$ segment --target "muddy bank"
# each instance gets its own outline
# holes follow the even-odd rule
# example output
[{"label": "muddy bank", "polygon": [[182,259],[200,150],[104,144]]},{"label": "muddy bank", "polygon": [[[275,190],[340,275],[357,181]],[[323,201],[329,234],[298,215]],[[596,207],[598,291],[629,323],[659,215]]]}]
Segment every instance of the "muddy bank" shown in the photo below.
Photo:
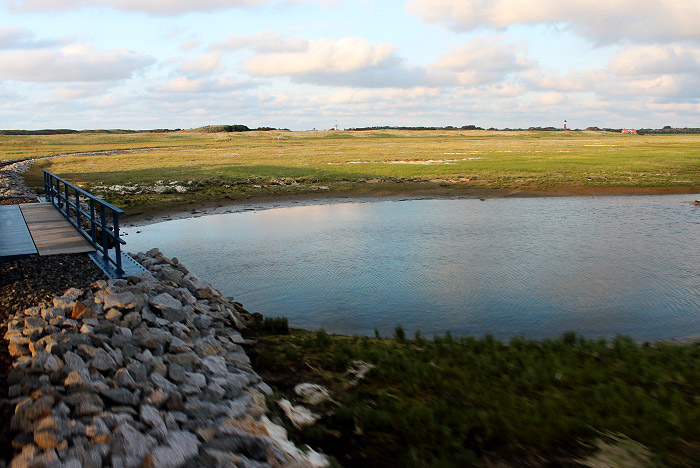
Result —
[{"label": "muddy bank", "polygon": [[165,208],[142,208],[140,213],[130,215],[128,210],[123,222],[125,226],[146,225],[174,219],[182,219],[215,214],[235,213],[298,206],[345,203],[357,203],[396,200],[455,198],[479,199],[555,197],[588,196],[629,196],[652,195],[691,194],[700,193],[700,186],[638,187],[614,187],[566,186],[543,189],[480,188],[463,184],[443,182],[394,182],[377,184],[348,184],[310,193],[288,193],[272,194],[264,192],[238,199],[222,199],[196,203],[190,202],[172,204]]}]

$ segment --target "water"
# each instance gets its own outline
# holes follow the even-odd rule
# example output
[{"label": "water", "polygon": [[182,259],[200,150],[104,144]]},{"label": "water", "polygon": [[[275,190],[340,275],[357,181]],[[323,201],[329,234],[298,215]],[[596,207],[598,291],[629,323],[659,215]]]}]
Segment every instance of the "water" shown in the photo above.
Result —
[{"label": "water", "polygon": [[624,334],[640,340],[700,335],[700,207],[692,206],[693,195],[506,199],[481,201],[468,199],[395,201],[294,207],[169,221],[129,230],[127,251],[145,251],[157,245],[168,257],[177,257],[192,271],[256,313],[288,317],[292,326],[350,334],[373,335],[375,328],[387,337],[399,323],[411,336],[416,329],[428,336],[447,332],[480,336],[490,332],[501,339],[516,335],[537,338],[558,336],[569,329],[590,337]]}]

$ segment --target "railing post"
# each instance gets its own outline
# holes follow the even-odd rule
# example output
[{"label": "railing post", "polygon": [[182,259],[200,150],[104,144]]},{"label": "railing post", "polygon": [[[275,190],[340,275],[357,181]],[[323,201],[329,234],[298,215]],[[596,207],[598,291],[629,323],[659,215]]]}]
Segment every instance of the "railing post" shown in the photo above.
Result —
[{"label": "railing post", "polygon": [[124,273],[122,266],[121,255],[121,246],[119,240],[119,228],[118,213],[113,211],[113,231],[115,243],[115,256],[117,271],[120,275]]},{"label": "railing post", "polygon": [[101,228],[102,226],[102,245],[103,253],[105,260],[109,260],[108,251],[107,233],[105,206],[100,204]]},{"label": "railing post", "polygon": [[76,190],[75,193],[76,214],[76,222],[79,230],[82,228],[81,223],[81,213],[79,197],[79,191]]},{"label": "railing post", "polygon": [[90,200],[90,209],[91,231],[92,244],[97,246],[97,240],[95,222],[96,224],[95,214],[95,210],[94,201],[91,197]]},{"label": "railing post", "polygon": [[43,173],[44,179],[44,186],[45,196],[47,201],[50,201],[50,193],[48,187],[48,173],[46,172]]},{"label": "railing post", "polygon": [[67,217],[70,217],[70,211],[69,198],[68,185],[64,183],[64,194],[65,212]]}]

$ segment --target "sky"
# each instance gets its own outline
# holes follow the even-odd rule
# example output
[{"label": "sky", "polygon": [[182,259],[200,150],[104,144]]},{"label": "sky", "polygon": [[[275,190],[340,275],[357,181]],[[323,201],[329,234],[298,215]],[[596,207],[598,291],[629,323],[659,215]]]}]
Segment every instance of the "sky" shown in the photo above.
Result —
[{"label": "sky", "polygon": [[700,127],[700,0],[462,0],[0,0],[0,129],[192,128],[212,124],[238,124],[302,130],[378,126],[464,126],[525,128],[535,126],[585,128],[591,126],[621,128]]}]

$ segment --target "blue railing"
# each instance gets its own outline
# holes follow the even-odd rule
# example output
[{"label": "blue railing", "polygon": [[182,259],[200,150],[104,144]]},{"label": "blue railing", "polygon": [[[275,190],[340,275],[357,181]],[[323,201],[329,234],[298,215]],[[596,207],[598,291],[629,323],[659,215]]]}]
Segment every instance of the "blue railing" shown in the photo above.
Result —
[{"label": "blue railing", "polygon": [[[119,276],[125,274],[122,265],[121,245],[126,243],[119,235],[119,215],[126,213],[118,208],[45,170],[44,177],[45,197],[47,201],[52,203],[66,218],[102,255],[105,261],[114,265]],[[114,256],[110,255],[110,240],[114,245]],[[89,232],[85,230],[84,226],[88,228]],[[111,220],[111,226],[107,223]]]}]

